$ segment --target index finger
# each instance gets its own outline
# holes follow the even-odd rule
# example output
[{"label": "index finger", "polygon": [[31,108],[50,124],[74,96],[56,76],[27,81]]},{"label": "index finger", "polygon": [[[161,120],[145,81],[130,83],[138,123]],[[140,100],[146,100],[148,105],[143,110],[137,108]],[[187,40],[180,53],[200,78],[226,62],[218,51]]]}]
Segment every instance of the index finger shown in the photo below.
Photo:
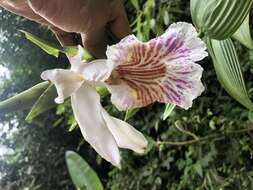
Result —
[{"label": "index finger", "polygon": [[37,14],[31,9],[26,0],[15,0],[17,1],[9,0],[3,0],[1,1],[0,2],[0,6],[13,13],[17,15],[25,17],[29,19],[37,22],[41,24],[50,25],[46,20]]},{"label": "index finger", "polygon": [[112,20],[109,23],[111,32],[119,39],[121,39],[128,35],[132,33],[131,30],[127,16],[123,3],[121,0],[114,0],[114,2],[112,2],[112,11],[111,16]]}]

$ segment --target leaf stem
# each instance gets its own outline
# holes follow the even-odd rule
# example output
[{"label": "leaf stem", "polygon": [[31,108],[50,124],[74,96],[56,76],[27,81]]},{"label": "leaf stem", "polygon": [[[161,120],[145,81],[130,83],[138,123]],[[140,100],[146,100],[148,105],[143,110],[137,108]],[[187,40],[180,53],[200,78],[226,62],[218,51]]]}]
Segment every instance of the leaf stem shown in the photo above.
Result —
[{"label": "leaf stem", "polygon": [[223,134],[216,134],[210,135],[203,137],[201,137],[197,139],[185,141],[180,141],[176,142],[170,141],[157,141],[156,143],[158,146],[163,145],[183,146],[188,145],[204,142],[205,142],[211,139],[215,140],[219,140],[223,139],[227,136],[229,135],[240,134],[246,133],[252,131],[253,131],[253,126],[250,127],[245,129],[242,129],[233,131],[229,131]]},{"label": "leaf stem", "polygon": [[198,136],[193,133],[189,131],[184,129],[180,124],[181,123],[177,122],[176,121],[175,126],[179,131],[192,137],[193,137],[193,139],[197,140],[200,138]]}]

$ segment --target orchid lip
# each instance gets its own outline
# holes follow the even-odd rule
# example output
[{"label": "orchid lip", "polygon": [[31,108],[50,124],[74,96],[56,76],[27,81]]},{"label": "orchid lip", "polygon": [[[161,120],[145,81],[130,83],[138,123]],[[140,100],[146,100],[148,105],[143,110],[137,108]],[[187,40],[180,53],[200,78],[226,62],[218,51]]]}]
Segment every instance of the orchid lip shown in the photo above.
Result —
[{"label": "orchid lip", "polygon": [[195,62],[200,60],[207,56],[206,47],[203,41],[199,38],[195,28],[191,24],[180,22],[171,25],[165,33],[161,36],[144,43],[140,41],[133,35],[127,36],[118,44],[108,47],[107,51],[108,63],[115,66],[110,79],[106,81],[108,88],[112,95],[111,100],[116,107],[120,110],[125,110],[131,108],[137,108],[146,106],[154,102],[171,103],[186,109],[192,106],[192,101],[202,93],[204,89],[201,79],[203,68]]}]

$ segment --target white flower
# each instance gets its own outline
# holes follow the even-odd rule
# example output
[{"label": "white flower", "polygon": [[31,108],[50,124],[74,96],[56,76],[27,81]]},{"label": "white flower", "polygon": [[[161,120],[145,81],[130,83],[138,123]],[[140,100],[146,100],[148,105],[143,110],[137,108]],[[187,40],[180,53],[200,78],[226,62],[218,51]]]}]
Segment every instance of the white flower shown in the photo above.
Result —
[{"label": "white flower", "polygon": [[56,69],[44,71],[41,75],[41,79],[51,81],[56,86],[58,97],[55,99],[56,103],[63,103],[64,99],[71,97],[71,102],[73,111],[78,124],[79,124],[82,134],[87,142],[105,159],[120,168],[120,155],[118,147],[123,148],[130,149],[138,153],[143,153],[147,145],[147,141],[143,135],[126,122],[110,116],[103,108],[100,103],[100,98],[95,89],[94,85],[102,84],[110,75],[113,68],[108,66],[106,60],[97,60],[89,63],[81,61],[83,53],[83,49],[79,46],[79,52],[77,56],[70,58],[71,66],[71,70],[60,69]]},{"label": "white flower", "polygon": [[54,100],[58,103],[62,103],[67,97],[71,96],[71,101],[74,114],[84,137],[94,148],[100,155],[114,165],[119,167],[120,163],[120,157],[118,147],[131,149],[138,153],[143,153],[147,143],[145,137],[131,126],[125,122],[110,116],[102,107],[100,103],[100,97],[96,92],[94,86],[104,84],[112,94],[111,99],[112,103],[120,110],[125,110],[129,108],[142,107],[157,101],[164,103],[172,103],[186,109],[190,108],[194,99],[198,97],[204,90],[201,80],[203,70],[201,66],[195,62],[202,60],[207,56],[206,47],[203,41],[198,37],[195,29],[191,24],[180,22],[171,25],[163,35],[145,43],[138,40],[134,35],[130,35],[121,40],[118,44],[108,47],[107,52],[107,60],[98,60],[88,63],[82,61],[83,50],[79,46],[79,51],[78,55],[69,59],[72,66],[70,70],[56,69],[43,72],[41,77],[45,80],[50,80],[57,87],[58,97]]}]

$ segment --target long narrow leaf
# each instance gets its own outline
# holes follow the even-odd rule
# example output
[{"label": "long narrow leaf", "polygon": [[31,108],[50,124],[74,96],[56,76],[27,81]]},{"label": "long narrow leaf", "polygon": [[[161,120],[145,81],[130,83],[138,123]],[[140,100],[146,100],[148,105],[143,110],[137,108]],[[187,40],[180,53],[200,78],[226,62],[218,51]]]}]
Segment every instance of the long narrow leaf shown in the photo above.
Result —
[{"label": "long narrow leaf", "polygon": [[233,38],[234,38],[247,47],[247,48],[252,49],[253,49],[253,42],[251,36],[249,24],[249,15],[248,15],[240,27],[236,32],[236,33],[233,34]]},{"label": "long narrow leaf", "polygon": [[[40,38],[28,32],[21,30],[20,31],[25,35],[26,39],[27,39],[39,47],[44,51],[50,55],[57,57],[58,57],[60,53],[63,53],[69,56],[73,56],[77,54],[78,50],[79,49],[75,46],[70,46],[64,47],[51,43]],[[90,60],[91,55],[86,51],[85,52],[84,58],[88,59],[89,58]]]},{"label": "long narrow leaf", "polygon": [[140,109],[138,108],[130,108],[132,109],[128,109],[126,112],[124,120],[126,121],[134,116]]},{"label": "long narrow leaf", "polygon": [[31,108],[32,106],[41,95],[48,87],[49,86],[49,82],[42,82],[31,88],[11,98],[4,101],[0,102],[0,114],[4,114],[6,113],[13,112],[17,111],[24,110]]},{"label": "long narrow leaf", "polygon": [[57,105],[54,100],[57,95],[57,93],[55,87],[51,84],[43,93],[38,99],[33,106],[27,117],[26,116],[26,121],[28,122],[32,122],[32,120],[41,114],[57,106]]},{"label": "long narrow leaf", "polygon": [[166,120],[171,114],[174,109],[175,109],[176,105],[172,104],[167,104],[165,110],[163,114],[163,120]]},{"label": "long narrow leaf", "polygon": [[139,2],[138,0],[131,0],[131,2],[135,9],[138,10],[140,9]]},{"label": "long narrow leaf", "polygon": [[71,151],[67,151],[65,156],[68,169],[69,172],[76,189],[81,190],[103,190],[103,186],[100,180],[95,172],[77,153]]},{"label": "long narrow leaf", "polygon": [[198,28],[203,32],[204,32],[211,38],[221,40],[225,39],[232,36],[236,32],[243,22],[249,13],[253,0],[196,0],[191,0],[191,12],[193,21]]},{"label": "long narrow leaf", "polygon": [[213,61],[217,76],[222,85],[229,94],[235,99],[243,105],[250,110],[252,110],[253,108],[253,104],[249,98],[245,85],[244,79],[243,76],[236,51],[232,41],[231,39],[223,40],[224,41],[219,41],[211,39],[208,39],[208,48],[213,60]]},{"label": "long narrow leaf", "polygon": [[23,34],[24,32],[25,37],[33,43],[35,44],[43,50],[50,55],[57,57],[58,57],[61,51],[62,51],[62,47],[56,45],[48,42],[39,38],[32,34],[28,32],[21,30],[20,30]]}]

